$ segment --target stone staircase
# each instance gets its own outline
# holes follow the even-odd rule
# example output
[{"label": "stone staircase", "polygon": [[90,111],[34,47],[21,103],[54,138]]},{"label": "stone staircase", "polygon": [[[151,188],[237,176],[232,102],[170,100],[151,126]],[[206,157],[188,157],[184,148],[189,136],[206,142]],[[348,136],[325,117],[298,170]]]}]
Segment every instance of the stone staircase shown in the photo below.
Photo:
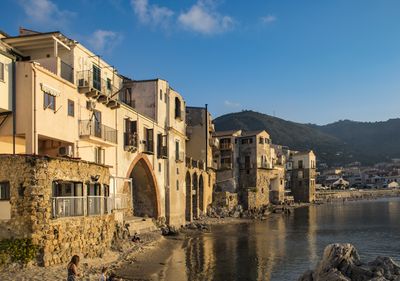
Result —
[{"label": "stone staircase", "polygon": [[129,233],[132,237],[135,233],[140,234],[141,234],[154,231],[158,229],[157,228],[156,226],[153,222],[151,218],[133,217],[125,217],[124,222],[125,225],[129,225],[128,227]]}]

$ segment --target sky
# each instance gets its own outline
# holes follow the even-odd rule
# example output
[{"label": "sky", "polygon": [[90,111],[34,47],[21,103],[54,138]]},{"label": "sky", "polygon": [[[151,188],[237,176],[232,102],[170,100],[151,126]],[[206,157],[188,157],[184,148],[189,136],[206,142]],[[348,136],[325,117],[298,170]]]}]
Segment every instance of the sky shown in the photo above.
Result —
[{"label": "sky", "polygon": [[203,106],[207,103],[214,117],[243,110],[253,110],[296,122],[323,124],[345,119],[361,121],[381,121],[400,116],[400,0],[332,0],[328,1],[308,0],[72,0],[68,1],[44,0],[2,0],[0,15],[0,29],[11,35],[17,35],[19,26],[43,32],[58,30],[88,47],[118,69],[119,73],[134,79],[164,78],[182,95],[189,106]]}]

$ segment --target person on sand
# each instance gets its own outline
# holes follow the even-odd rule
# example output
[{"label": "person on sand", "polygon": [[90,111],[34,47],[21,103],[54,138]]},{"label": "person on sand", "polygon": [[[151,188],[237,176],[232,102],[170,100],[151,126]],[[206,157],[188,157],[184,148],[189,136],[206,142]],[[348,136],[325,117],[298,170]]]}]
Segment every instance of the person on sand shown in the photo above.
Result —
[{"label": "person on sand", "polygon": [[79,276],[80,278],[80,274],[78,272],[78,267],[80,259],[78,255],[74,255],[69,263],[67,267],[68,274],[67,281],[76,281]]},{"label": "person on sand", "polygon": [[100,275],[99,281],[108,281],[109,279],[108,280],[106,276],[107,268],[105,267],[103,267],[101,273],[101,277]]},{"label": "person on sand", "polygon": [[132,243],[133,242],[137,243],[140,242],[140,237],[136,234],[138,233],[135,233],[132,239]]}]

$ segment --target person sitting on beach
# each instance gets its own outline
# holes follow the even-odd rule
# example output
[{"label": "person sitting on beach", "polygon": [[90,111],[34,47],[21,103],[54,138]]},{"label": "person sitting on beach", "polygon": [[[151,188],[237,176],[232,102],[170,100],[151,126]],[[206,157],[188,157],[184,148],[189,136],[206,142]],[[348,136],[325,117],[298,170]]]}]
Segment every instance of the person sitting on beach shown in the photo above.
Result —
[{"label": "person sitting on beach", "polygon": [[103,267],[101,273],[101,277],[100,275],[99,281],[106,281],[108,280],[106,276],[107,268],[105,267]]},{"label": "person sitting on beach", "polygon": [[79,278],[80,276],[80,274],[78,272],[78,267],[80,259],[78,255],[74,255],[69,263],[67,267],[68,274],[67,281],[76,281],[78,276]]},{"label": "person sitting on beach", "polygon": [[132,242],[136,242],[134,243],[140,242],[140,237],[136,234],[138,233],[135,233],[132,239]]}]

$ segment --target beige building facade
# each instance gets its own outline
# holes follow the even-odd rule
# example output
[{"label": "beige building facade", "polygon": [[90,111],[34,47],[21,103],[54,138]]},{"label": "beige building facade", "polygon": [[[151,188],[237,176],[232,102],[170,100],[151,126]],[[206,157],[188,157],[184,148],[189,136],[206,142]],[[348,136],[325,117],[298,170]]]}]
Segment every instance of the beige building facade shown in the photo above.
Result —
[{"label": "beige building facade", "polygon": [[292,164],[291,175],[291,191],[296,202],[314,202],[316,197],[316,157],[313,151],[306,152],[299,152],[292,155],[291,160]]},{"label": "beige building facade", "polygon": [[207,209],[211,204],[213,200],[213,193],[216,180],[216,164],[213,159],[213,154],[219,147],[218,140],[213,137],[215,130],[211,115],[206,107],[186,107],[187,130],[186,155],[186,176],[185,180],[186,188],[186,204],[185,213],[187,221],[191,221],[195,218],[199,218],[207,213]]},{"label": "beige building facade", "polygon": [[58,32],[42,33],[25,31],[19,36],[2,38],[3,42],[21,53],[24,58],[16,63],[16,113],[12,118],[8,118],[0,128],[0,154],[12,154],[12,120],[16,121],[16,153],[78,159],[108,166],[110,171],[110,190],[108,195],[113,201],[113,208],[121,210],[118,219],[122,221],[132,216],[143,216],[158,219],[165,218],[168,224],[179,226],[185,224],[185,147],[186,143],[185,102],[180,94],[171,88],[167,81],[160,79],[141,81],[135,81],[119,75],[116,69],[80,44]]}]

